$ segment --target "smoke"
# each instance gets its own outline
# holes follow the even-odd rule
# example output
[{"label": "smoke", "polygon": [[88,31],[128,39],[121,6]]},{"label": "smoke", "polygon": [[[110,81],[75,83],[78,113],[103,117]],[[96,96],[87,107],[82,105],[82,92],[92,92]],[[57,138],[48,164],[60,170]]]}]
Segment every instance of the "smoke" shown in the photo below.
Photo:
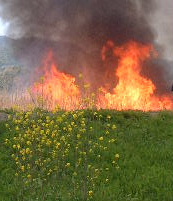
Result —
[{"label": "smoke", "polygon": [[155,30],[157,32],[157,36],[155,38],[156,43],[160,44],[163,48],[163,55],[166,59],[171,60],[173,61],[173,54],[172,56],[173,48],[173,11],[173,2],[172,0],[168,0],[162,1],[163,0],[158,0],[157,3],[157,9],[150,21],[152,26]]},{"label": "smoke", "polygon": [[[112,40],[116,45],[120,45],[131,40],[144,43],[154,43],[155,41],[156,33],[149,22],[148,17],[152,17],[157,7],[155,0],[31,0],[27,1],[19,0],[0,0],[1,9],[0,10],[0,16],[9,23],[7,31],[7,35],[13,38],[28,38],[30,42],[27,47],[27,53],[32,55],[32,59],[28,59],[29,61],[33,61],[40,57],[40,52],[50,47],[57,51],[59,67],[73,74],[80,71],[82,65],[83,71],[87,68],[92,69],[93,74],[90,79],[95,80],[94,76],[97,75],[97,83],[106,83],[108,80],[117,81],[104,76],[110,65],[108,75],[111,75],[114,69],[113,66],[116,61],[111,58],[107,64],[103,64],[101,60],[101,50],[103,46],[108,40]],[[21,40],[21,44],[19,45],[17,55],[22,55],[22,58],[27,58],[23,54],[24,45],[26,48],[26,40]],[[161,74],[158,65],[151,63],[152,71],[148,70],[150,72],[159,71],[154,73],[159,79]],[[35,38],[40,41],[45,45],[40,45],[40,42],[36,42]]]},{"label": "smoke", "polygon": [[[138,0],[138,4],[133,0],[90,0],[86,1],[82,0],[32,0],[28,1],[18,0],[0,0],[0,4],[2,8],[0,11],[0,16],[6,21],[10,22],[7,32],[8,35],[15,38],[26,37],[34,37],[65,41],[86,43],[90,42],[96,44],[104,43],[109,39],[111,39],[122,43],[130,39],[145,42],[152,42],[154,38],[153,33],[144,15],[153,11],[154,7],[154,2],[151,0]],[[138,11],[140,6],[140,12]]]},{"label": "smoke", "polygon": [[161,51],[159,51],[160,56],[161,60],[159,61],[158,59],[157,64],[160,65],[162,70],[164,69],[164,73],[163,74],[167,84],[167,89],[170,89],[173,82],[173,54],[172,56],[173,48],[173,11],[172,13],[173,7],[173,1],[171,0],[167,0],[163,1],[161,0],[157,0],[157,8],[154,13],[150,16],[149,15],[148,21],[150,22],[151,28],[152,26],[154,31],[155,29],[155,38],[154,40],[155,44],[159,45]]}]

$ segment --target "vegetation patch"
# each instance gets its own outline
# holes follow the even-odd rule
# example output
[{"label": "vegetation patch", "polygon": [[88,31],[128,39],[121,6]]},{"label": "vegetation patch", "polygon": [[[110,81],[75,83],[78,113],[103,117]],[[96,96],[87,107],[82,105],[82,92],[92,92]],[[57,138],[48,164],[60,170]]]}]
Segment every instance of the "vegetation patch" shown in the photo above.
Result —
[{"label": "vegetation patch", "polygon": [[101,200],[108,201],[112,200],[119,201],[129,200],[148,201],[169,201],[173,198],[172,188],[173,184],[172,163],[173,153],[172,149],[173,143],[173,114],[170,112],[161,112],[154,116],[150,113],[146,113],[135,111],[127,111],[121,112],[106,110],[95,111],[91,110],[80,110],[71,112],[59,111],[50,112],[36,108],[34,111],[23,112],[9,111],[9,119],[0,123],[0,192],[2,201],[27,200],[46,200],[50,201],[57,200],[61,201],[84,200],[92,200],[96,201]]}]

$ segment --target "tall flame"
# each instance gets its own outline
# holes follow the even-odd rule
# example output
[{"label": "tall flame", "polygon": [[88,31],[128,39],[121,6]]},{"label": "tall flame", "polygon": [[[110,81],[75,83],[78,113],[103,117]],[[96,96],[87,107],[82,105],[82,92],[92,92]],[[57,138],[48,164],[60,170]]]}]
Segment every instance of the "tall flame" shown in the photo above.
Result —
[{"label": "tall flame", "polygon": [[[119,58],[118,65],[117,69],[115,73],[119,80],[117,86],[113,89],[113,93],[110,93],[103,89],[103,93],[100,98],[102,100],[100,106],[101,107],[108,105],[110,108],[120,110],[126,110],[130,109],[147,111],[150,110],[154,110],[173,109],[173,100],[171,96],[156,97],[154,94],[156,87],[150,79],[146,78],[141,75],[142,65],[143,62],[151,57],[155,53],[154,48],[150,45],[145,45],[135,42],[130,42],[120,47],[114,47],[113,50],[115,56]],[[112,49],[112,43],[109,43],[109,47],[110,45]]]},{"label": "tall flame", "polygon": [[36,85],[34,89],[41,95],[42,95],[44,99],[51,104],[49,108],[55,108],[57,105],[67,110],[70,110],[79,107],[80,99],[80,92],[79,87],[75,84],[75,80],[76,80],[73,76],[64,73],[58,70],[58,68],[55,63],[53,57],[53,53],[49,52],[48,56],[45,60],[43,66],[44,75],[42,83]]},{"label": "tall flame", "polygon": [[[147,111],[151,110],[154,111],[167,109],[168,110],[173,109],[173,96],[169,94],[161,97],[155,95],[156,87],[150,79],[143,76],[141,74],[143,63],[144,62],[152,57],[156,53],[152,45],[146,45],[142,44],[132,41],[126,44],[116,48],[113,42],[109,41],[102,51],[102,55],[103,63],[106,59],[106,53],[111,49],[115,57],[118,58],[118,66],[115,66],[115,75],[118,79],[118,84],[114,86],[113,92],[111,93],[105,88],[102,85],[101,90],[103,92],[98,92],[97,94],[95,106],[98,108],[105,108],[121,110],[140,110]],[[75,83],[76,79],[72,76],[59,71],[53,59],[53,54],[49,53],[48,57],[44,60],[44,73],[45,81],[41,84],[36,87],[37,91],[42,92],[48,101],[51,99],[51,108],[54,108],[57,104],[64,108],[68,110],[79,109],[81,105],[83,90],[82,92],[83,87],[80,87]]]}]

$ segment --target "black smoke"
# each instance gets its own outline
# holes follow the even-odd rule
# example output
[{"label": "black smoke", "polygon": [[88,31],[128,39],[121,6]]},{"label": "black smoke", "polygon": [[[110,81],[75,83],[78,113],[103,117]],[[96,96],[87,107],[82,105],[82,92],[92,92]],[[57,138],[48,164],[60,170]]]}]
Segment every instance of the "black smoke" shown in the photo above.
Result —
[{"label": "black smoke", "polygon": [[[108,63],[103,63],[101,59],[101,50],[103,46],[108,40],[112,40],[116,45],[120,45],[132,40],[146,44],[150,43],[154,44],[155,33],[148,22],[147,17],[155,11],[156,5],[154,0],[30,0],[26,1],[22,0],[0,0],[0,15],[4,20],[9,22],[7,33],[9,37],[21,39],[15,52],[16,56],[19,60],[28,60],[33,65],[38,65],[37,62],[33,63],[32,62],[40,59],[49,49],[53,49],[57,57],[57,62],[60,68],[74,75],[88,68],[92,73],[88,79],[97,81],[100,85],[110,80],[114,82],[114,66],[116,62],[116,58],[109,59]],[[152,62],[150,64],[152,71],[149,68],[147,76],[153,75],[153,70],[159,78],[164,81],[161,75],[161,67]],[[106,76],[107,69],[110,69],[109,76],[112,75],[112,79]]]},{"label": "black smoke", "polygon": [[96,44],[103,44],[106,40],[111,39],[122,43],[131,39],[144,42],[152,42],[154,38],[154,34],[145,17],[154,10],[154,1],[152,0],[99,0],[32,0],[28,1],[18,0],[0,0],[1,9],[0,16],[10,23],[8,34],[13,37],[36,37],[49,39],[70,41],[75,43],[80,42],[86,44],[89,42]]}]

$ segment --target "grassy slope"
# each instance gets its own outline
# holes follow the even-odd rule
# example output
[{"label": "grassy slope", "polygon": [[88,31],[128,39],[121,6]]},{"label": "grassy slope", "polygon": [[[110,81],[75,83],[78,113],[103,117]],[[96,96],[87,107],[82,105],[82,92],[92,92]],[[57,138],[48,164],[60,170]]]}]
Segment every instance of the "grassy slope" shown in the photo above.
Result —
[{"label": "grassy slope", "polygon": [[[4,144],[4,140],[7,135],[8,135],[7,131],[5,127],[5,123],[4,122],[0,122],[0,199],[1,201],[12,200],[13,194],[15,197],[15,189],[13,180],[15,171],[14,172],[13,165],[14,165],[11,159],[9,151],[5,148]],[[10,198],[11,196],[11,200]]]},{"label": "grassy slope", "polygon": [[[162,113],[157,116],[152,117],[149,114],[137,112],[124,112],[102,111],[100,112],[104,115],[110,114],[113,118],[112,121],[116,124],[118,128],[115,134],[117,136],[118,142],[113,149],[120,154],[119,169],[112,172],[113,177],[113,181],[106,189],[108,195],[106,201],[125,201],[129,200],[144,201],[169,201],[173,200],[173,172],[172,174],[173,164],[172,160],[173,158],[173,115],[169,113]],[[0,125],[0,201],[13,201],[17,200],[17,188],[14,179],[14,164],[10,157],[10,154],[3,144],[4,139],[8,136],[8,133],[3,122],[1,122]],[[97,196],[97,200],[103,201],[101,193],[101,189]],[[97,124],[97,122],[92,122],[92,124]],[[48,200],[53,201],[53,197]]]}]

